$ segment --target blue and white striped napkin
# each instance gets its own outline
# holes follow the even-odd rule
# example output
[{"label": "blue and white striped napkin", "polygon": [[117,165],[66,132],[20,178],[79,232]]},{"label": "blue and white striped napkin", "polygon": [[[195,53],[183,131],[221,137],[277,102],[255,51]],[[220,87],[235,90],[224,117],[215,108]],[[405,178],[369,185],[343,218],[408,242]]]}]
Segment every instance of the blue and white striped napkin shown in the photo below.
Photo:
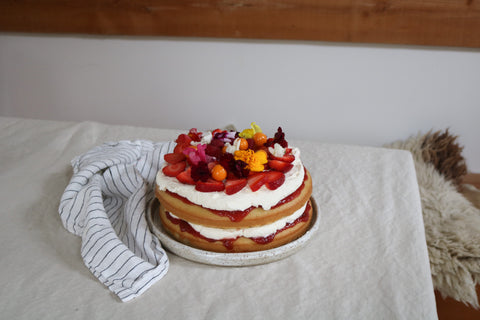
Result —
[{"label": "blue and white striped napkin", "polygon": [[167,256],[158,239],[150,233],[146,219],[146,211],[150,202],[154,198],[153,185],[156,174],[163,162],[163,155],[173,151],[175,142],[154,143],[150,141],[123,141],[103,144],[72,160],[73,175],[61,198],[59,209],[60,216],[66,229],[82,238],[81,255],[85,264],[96,277],[123,301],[128,301],[140,295],[167,273],[169,262]]}]

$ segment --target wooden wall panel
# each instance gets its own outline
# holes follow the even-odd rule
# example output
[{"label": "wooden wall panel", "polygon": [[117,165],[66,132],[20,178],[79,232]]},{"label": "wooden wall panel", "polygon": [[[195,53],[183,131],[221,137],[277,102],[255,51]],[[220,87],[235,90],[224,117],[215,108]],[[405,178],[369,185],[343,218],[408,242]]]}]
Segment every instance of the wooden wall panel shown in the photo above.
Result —
[{"label": "wooden wall panel", "polygon": [[480,0],[268,0],[246,1],[222,0],[128,0],[0,0],[0,31],[13,32],[22,32],[152,36],[207,37],[236,38],[337,41],[346,42],[403,44],[470,47],[480,47]]}]

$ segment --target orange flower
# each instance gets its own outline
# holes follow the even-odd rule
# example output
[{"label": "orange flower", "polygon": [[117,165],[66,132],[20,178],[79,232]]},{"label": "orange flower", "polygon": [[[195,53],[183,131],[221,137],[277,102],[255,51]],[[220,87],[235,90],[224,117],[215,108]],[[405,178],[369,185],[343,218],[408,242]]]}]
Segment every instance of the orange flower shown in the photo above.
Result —
[{"label": "orange flower", "polygon": [[268,161],[267,157],[267,153],[263,150],[259,150],[255,152],[250,149],[246,150],[239,150],[235,151],[234,156],[234,160],[241,160],[247,164],[246,168],[250,170],[250,171],[259,172],[264,170],[264,166]]}]

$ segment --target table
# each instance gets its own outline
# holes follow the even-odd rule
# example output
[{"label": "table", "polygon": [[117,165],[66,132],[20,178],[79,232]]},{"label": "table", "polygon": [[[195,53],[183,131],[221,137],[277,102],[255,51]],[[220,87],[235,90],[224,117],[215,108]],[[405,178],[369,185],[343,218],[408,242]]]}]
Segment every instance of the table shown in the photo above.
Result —
[{"label": "table", "polygon": [[208,319],[437,319],[436,309],[421,211],[420,198],[411,154],[405,151],[359,146],[329,144],[316,141],[289,141],[301,149],[303,162],[312,174],[314,187],[313,195],[319,207],[320,227],[307,246],[292,256],[274,263],[248,267],[218,267],[192,262],[169,253],[170,268],[167,274],[140,297],[124,304],[96,279],[83,264],[80,254],[80,239],[63,228],[58,212],[59,200],[72,174],[70,159],[106,141],[145,139],[155,141],[173,140],[180,131],[162,129],[107,125],[94,122],[63,122],[0,117],[0,235],[0,270],[0,310],[2,317],[20,319],[44,318],[55,319],[63,318],[74,319],[96,318],[125,319],[139,318]]}]

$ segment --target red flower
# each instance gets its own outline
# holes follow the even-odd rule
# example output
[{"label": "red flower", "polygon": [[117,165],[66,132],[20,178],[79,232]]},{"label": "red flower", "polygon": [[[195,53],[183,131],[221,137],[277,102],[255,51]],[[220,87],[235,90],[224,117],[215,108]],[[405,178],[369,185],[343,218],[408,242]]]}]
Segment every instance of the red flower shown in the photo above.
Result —
[{"label": "red flower", "polygon": [[206,162],[200,162],[196,165],[192,165],[191,168],[191,176],[192,178],[195,182],[200,180],[204,182],[206,182],[210,176],[210,172],[209,170]]},{"label": "red flower", "polygon": [[288,143],[285,139],[285,133],[283,132],[281,127],[278,127],[277,131],[275,134],[273,139],[269,139],[265,145],[267,147],[273,146],[273,145],[277,143],[283,147],[283,148],[287,148],[288,147]]}]

